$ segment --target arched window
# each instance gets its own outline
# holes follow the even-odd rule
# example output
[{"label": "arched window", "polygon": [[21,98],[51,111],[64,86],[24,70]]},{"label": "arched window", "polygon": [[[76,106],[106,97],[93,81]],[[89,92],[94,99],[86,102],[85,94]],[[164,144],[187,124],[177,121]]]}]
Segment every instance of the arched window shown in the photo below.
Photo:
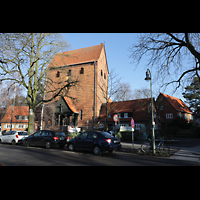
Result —
[{"label": "arched window", "polygon": [[68,76],[71,76],[71,68],[68,72]]},{"label": "arched window", "polygon": [[56,73],[56,77],[60,77],[60,72],[58,70]]},{"label": "arched window", "polygon": [[84,68],[81,68],[80,73],[80,74],[84,74]]}]

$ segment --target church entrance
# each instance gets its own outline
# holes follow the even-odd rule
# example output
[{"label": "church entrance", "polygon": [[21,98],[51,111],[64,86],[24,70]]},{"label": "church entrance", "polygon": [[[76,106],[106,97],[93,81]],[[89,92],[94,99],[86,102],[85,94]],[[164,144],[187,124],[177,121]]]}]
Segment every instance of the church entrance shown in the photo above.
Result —
[{"label": "church entrance", "polygon": [[[78,117],[79,113],[74,111],[77,111],[74,109],[75,107],[66,97],[61,97],[56,104],[55,115],[55,125],[58,126],[62,127],[62,130],[65,130],[67,126],[75,127],[78,126]],[[71,107],[73,106],[74,106],[72,110]],[[67,102],[68,101],[70,102]]]}]

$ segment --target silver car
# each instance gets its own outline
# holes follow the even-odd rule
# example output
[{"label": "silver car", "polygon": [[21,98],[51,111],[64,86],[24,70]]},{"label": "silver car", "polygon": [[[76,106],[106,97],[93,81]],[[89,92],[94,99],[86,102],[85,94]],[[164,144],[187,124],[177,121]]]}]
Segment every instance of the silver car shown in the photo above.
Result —
[{"label": "silver car", "polygon": [[0,136],[0,143],[12,143],[10,144],[14,145],[20,142],[21,140],[22,142],[25,137],[28,137],[28,133],[24,131],[9,131]]}]

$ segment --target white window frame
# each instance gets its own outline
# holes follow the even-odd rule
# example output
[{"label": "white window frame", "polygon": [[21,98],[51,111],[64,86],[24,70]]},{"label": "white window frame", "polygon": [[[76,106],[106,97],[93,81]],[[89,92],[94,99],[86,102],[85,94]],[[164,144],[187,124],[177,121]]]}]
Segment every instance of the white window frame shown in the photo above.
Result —
[{"label": "white window frame", "polygon": [[166,119],[173,119],[173,113],[166,113]]},{"label": "white window frame", "polygon": [[124,113],[124,118],[128,118],[128,113]]}]

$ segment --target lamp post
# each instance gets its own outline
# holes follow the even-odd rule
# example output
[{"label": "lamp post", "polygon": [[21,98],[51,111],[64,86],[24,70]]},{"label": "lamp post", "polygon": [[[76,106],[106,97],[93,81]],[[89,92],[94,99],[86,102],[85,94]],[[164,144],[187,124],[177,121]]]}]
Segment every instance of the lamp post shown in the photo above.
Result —
[{"label": "lamp post", "polygon": [[152,114],[152,149],[154,155],[155,153],[155,139],[154,128],[155,124],[154,119],[154,110],[153,101],[152,86],[152,82],[151,73],[149,69],[148,68],[146,72],[146,76],[145,80],[147,81],[150,80],[151,95],[151,100]]}]

